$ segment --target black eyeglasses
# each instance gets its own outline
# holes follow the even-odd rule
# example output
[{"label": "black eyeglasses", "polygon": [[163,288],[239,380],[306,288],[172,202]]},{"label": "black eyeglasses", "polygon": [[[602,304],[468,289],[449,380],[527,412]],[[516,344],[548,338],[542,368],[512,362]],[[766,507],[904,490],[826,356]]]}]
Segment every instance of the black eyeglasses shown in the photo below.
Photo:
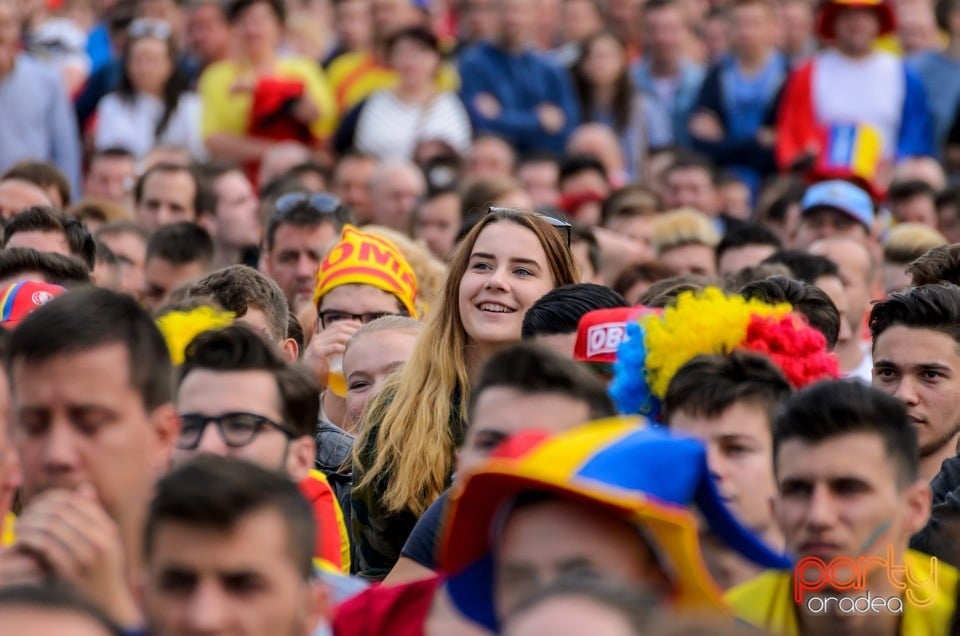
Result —
[{"label": "black eyeglasses", "polygon": [[[551,225],[561,230],[564,234],[567,247],[570,248],[572,243],[572,224],[568,222],[537,212],[536,214]],[[493,213],[511,211],[518,211],[512,208],[493,206],[488,207],[488,213]]]},{"label": "black eyeglasses", "polygon": [[346,210],[338,197],[324,193],[293,192],[280,196],[274,204],[274,219],[281,219],[293,211],[305,205],[314,212],[324,215],[332,215],[342,223],[348,221]]},{"label": "black eyeglasses", "polygon": [[140,18],[133,21],[128,28],[128,35],[132,38],[152,37],[165,40],[171,37],[172,30],[170,25],[163,21],[147,18]]},{"label": "black eyeglasses", "polygon": [[338,310],[328,310],[319,312],[320,322],[324,329],[337,322],[352,320],[360,322],[362,324],[366,324],[382,317],[401,315],[393,312],[371,312],[359,314],[355,314]]},{"label": "black eyeglasses", "polygon": [[231,448],[239,448],[251,444],[265,426],[270,426],[280,431],[289,438],[295,438],[295,434],[288,430],[280,424],[264,416],[243,412],[227,413],[217,416],[210,416],[199,414],[180,414],[181,430],[177,443],[177,448],[183,450],[193,450],[198,446],[208,424],[212,422],[216,425],[219,434],[225,445]]}]

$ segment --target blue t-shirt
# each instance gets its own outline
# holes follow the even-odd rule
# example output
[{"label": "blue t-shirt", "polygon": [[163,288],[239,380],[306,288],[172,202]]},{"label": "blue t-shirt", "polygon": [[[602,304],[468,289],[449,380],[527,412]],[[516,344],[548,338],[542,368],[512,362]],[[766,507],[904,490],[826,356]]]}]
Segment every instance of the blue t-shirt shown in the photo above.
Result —
[{"label": "blue t-shirt", "polygon": [[438,547],[440,526],[450,491],[449,489],[441,494],[435,502],[431,504],[418,521],[409,536],[401,551],[401,556],[408,558],[429,569],[436,570],[436,554]]}]

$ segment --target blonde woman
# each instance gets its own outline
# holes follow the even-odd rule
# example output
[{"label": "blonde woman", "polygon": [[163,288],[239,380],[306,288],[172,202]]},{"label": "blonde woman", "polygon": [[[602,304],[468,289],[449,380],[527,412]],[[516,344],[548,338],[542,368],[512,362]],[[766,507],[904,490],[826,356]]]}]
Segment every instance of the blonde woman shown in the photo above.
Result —
[{"label": "blonde woman", "polygon": [[354,452],[354,485],[352,493],[353,533],[361,576],[381,580],[393,566],[408,535],[419,516],[450,483],[455,450],[462,441],[471,381],[489,358],[501,348],[520,339],[521,325],[526,310],[550,289],[579,281],[565,229],[532,212],[498,209],[481,218],[458,247],[452,259],[443,291],[430,313],[425,329],[404,369],[385,384],[383,391],[369,402]]}]

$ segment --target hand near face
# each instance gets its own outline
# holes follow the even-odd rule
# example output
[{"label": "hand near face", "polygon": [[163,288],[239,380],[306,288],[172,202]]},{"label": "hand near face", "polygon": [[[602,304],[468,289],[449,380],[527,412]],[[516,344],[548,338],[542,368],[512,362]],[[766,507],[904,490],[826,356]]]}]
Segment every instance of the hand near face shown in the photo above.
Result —
[{"label": "hand near face", "polygon": [[319,387],[323,389],[327,388],[330,358],[344,354],[346,344],[362,325],[356,321],[338,321],[314,335],[302,358],[302,363],[308,366],[315,374]]},{"label": "hand near face", "polygon": [[125,560],[118,526],[101,507],[91,486],[84,485],[76,491],[51,490],[37,496],[18,521],[15,551],[34,556],[52,578],[71,585],[103,609],[121,625],[142,625],[142,618],[127,582]]}]

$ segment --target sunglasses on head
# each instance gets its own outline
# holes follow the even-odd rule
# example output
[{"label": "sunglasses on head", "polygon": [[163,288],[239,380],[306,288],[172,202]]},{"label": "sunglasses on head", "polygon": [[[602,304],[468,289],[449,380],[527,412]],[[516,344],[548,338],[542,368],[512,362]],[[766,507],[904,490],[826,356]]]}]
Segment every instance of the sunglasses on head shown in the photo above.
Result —
[{"label": "sunglasses on head", "polygon": [[127,29],[128,35],[132,38],[153,37],[166,40],[171,36],[172,31],[170,25],[165,22],[148,18],[140,18],[133,21]]},{"label": "sunglasses on head", "polygon": [[[570,248],[572,243],[572,224],[568,222],[537,212],[537,216],[547,222],[552,226],[561,230],[565,238],[567,247]],[[494,213],[512,211],[516,211],[511,208],[492,206],[488,206],[488,213]]]},{"label": "sunglasses on head", "polygon": [[342,222],[346,222],[345,211],[339,198],[330,194],[320,193],[295,192],[279,196],[274,205],[274,218],[282,218],[294,210],[305,206],[317,213],[324,215],[332,215]]}]

